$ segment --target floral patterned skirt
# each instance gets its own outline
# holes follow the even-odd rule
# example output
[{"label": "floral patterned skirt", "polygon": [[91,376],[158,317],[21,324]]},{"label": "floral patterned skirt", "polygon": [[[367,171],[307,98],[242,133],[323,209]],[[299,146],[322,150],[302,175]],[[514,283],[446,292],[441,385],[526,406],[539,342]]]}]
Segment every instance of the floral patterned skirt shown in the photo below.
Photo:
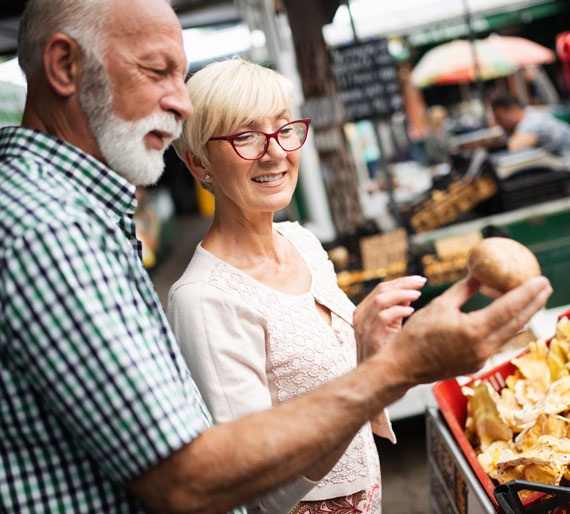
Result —
[{"label": "floral patterned skirt", "polygon": [[302,501],[290,511],[290,514],[369,514],[381,514],[381,504],[380,483],[379,479],[374,486],[366,490],[362,491],[346,496],[331,499],[315,501]]}]

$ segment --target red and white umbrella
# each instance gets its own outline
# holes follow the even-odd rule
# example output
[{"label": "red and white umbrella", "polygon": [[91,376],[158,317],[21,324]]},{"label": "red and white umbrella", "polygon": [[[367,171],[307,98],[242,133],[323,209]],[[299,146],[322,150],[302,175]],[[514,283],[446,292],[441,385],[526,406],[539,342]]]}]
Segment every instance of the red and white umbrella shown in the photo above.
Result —
[{"label": "red and white umbrella", "polygon": [[516,71],[516,66],[510,62],[484,42],[477,40],[472,43],[466,40],[454,40],[431,49],[424,54],[411,73],[411,80],[414,85],[421,88],[433,85],[452,84],[474,81],[477,77],[477,68],[475,64],[474,51],[475,49],[480,78],[486,80],[510,74]]},{"label": "red and white umbrella", "polygon": [[475,50],[480,79],[487,80],[511,74],[522,67],[552,62],[555,58],[554,52],[543,46],[524,38],[508,36],[492,35],[485,39],[471,42],[466,40],[455,40],[438,46],[428,51],[420,60],[414,68],[411,74],[412,83],[417,87],[424,87],[443,84],[455,84],[463,82],[471,82],[477,79],[477,74],[474,56]]},{"label": "red and white umbrella", "polygon": [[493,34],[482,41],[489,45],[502,55],[506,59],[518,67],[531,66],[553,62],[555,59],[555,53],[551,50],[539,44],[524,38],[512,36],[502,36]]}]

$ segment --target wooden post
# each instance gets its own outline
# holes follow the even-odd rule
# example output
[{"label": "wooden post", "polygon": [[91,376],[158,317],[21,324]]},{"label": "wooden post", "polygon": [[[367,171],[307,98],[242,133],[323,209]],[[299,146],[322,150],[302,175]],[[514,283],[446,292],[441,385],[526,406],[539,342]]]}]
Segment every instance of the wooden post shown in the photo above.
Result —
[{"label": "wooden post", "polygon": [[[311,0],[288,0],[286,6],[294,44],[297,63],[304,96],[307,102],[327,98],[340,106],[330,64],[330,59],[322,33],[322,26],[330,22],[339,2]],[[360,203],[354,162],[343,129],[343,119],[338,119],[326,127],[315,128],[315,140],[319,140],[319,134],[328,141],[335,140],[335,145],[317,145],[329,203],[336,230],[339,237],[353,235],[366,224]]]}]

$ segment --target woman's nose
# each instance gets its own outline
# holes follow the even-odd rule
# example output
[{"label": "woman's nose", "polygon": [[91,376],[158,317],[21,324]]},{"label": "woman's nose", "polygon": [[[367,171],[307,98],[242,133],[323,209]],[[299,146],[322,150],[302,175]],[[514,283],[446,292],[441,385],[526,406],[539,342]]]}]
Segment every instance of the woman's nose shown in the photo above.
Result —
[{"label": "woman's nose", "polygon": [[263,158],[269,155],[271,157],[275,159],[282,159],[287,153],[279,144],[276,137],[273,136],[268,138],[268,145],[267,149]]}]

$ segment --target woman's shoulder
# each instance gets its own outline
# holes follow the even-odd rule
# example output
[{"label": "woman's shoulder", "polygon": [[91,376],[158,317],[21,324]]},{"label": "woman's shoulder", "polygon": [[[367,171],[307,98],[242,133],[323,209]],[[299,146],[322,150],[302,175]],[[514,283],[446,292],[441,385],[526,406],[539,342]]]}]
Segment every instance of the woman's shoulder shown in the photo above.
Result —
[{"label": "woman's shoulder", "polygon": [[318,238],[310,231],[302,226],[297,222],[283,222],[276,224],[277,230],[286,237],[302,255],[313,271],[328,269],[329,262],[332,267],[327,252],[326,252]]},{"label": "woman's shoulder", "polygon": [[240,271],[202,247],[198,245],[194,254],[184,273],[170,288],[168,296],[168,309],[173,309],[177,306],[192,304],[193,305],[205,304],[212,305],[223,304],[227,307],[231,306],[235,309],[242,309],[245,303],[248,309],[253,309],[257,303],[254,299],[260,296],[256,282]]},{"label": "woman's shoulder", "polygon": [[290,221],[283,221],[285,222],[274,223],[277,230],[291,241],[298,249],[307,250],[316,250],[320,252],[325,252],[319,240],[311,231],[304,227],[297,221],[292,222]]},{"label": "woman's shoulder", "polygon": [[214,296],[220,292],[218,287],[214,282],[213,277],[224,272],[219,270],[221,261],[212,254],[206,250],[199,243],[188,265],[180,277],[170,287],[168,296],[169,304],[173,298],[177,297],[190,295],[199,298]]},{"label": "woman's shoulder", "polygon": [[275,222],[274,225],[281,233],[296,234],[300,235],[300,236],[304,235],[312,237],[316,239],[316,238],[309,230],[304,227],[297,221],[283,221],[279,222]]}]

